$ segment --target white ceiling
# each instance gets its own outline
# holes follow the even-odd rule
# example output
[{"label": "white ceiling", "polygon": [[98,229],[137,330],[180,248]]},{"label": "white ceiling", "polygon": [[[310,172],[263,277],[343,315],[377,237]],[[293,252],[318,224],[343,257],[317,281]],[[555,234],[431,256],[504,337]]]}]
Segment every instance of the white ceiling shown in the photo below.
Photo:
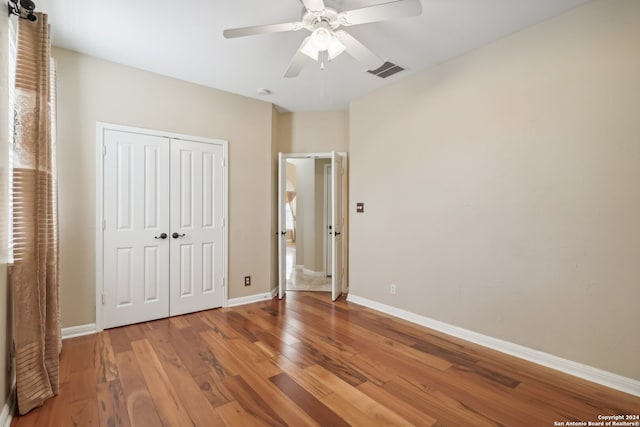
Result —
[{"label": "white ceiling", "polygon": [[[222,30],[229,28],[297,21],[302,17],[303,8],[300,0],[36,0],[37,9],[49,14],[54,45],[119,63],[234,93],[272,102],[281,109],[291,111],[309,111],[346,109],[351,100],[374,90],[556,15],[588,0],[422,0],[423,12],[421,16],[343,28],[380,56],[408,69],[386,80],[363,72],[361,65],[347,54],[341,55],[321,69],[318,63],[309,59],[298,78],[283,78],[284,73],[293,55],[308,31],[268,34],[232,39],[223,39]],[[383,3],[390,0],[325,0],[326,6],[342,11]],[[259,88],[269,89],[272,94],[262,97],[256,94]]]}]

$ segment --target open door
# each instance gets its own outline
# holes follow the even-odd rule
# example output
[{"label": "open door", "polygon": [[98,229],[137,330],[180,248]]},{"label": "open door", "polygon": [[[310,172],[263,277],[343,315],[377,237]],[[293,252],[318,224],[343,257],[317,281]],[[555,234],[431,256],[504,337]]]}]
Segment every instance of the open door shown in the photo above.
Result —
[{"label": "open door", "polygon": [[286,290],[286,160],[282,153],[279,153],[278,162],[278,228],[277,232],[278,246],[278,296],[280,300],[285,296]]},{"label": "open door", "polygon": [[332,280],[332,300],[334,301],[342,294],[343,284],[343,241],[344,219],[342,202],[343,200],[343,158],[337,153],[332,151],[331,156],[332,161],[331,166],[332,180],[332,223],[333,227],[332,238],[332,255],[333,259]]}]

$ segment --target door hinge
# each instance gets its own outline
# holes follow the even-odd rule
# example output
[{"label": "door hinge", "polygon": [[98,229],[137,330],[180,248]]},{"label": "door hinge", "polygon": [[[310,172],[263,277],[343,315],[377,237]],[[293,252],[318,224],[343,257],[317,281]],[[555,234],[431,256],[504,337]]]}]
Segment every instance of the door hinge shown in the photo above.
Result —
[{"label": "door hinge", "polygon": [[106,230],[106,221],[104,218],[102,224],[102,229],[105,230]]},{"label": "door hinge", "polygon": [[106,298],[105,294],[102,294],[101,298],[102,304],[103,305],[107,304],[106,303]]},{"label": "door hinge", "polygon": [[106,150],[106,145],[103,145],[103,157],[107,156],[106,155],[107,149]]},{"label": "door hinge", "polygon": [[222,286],[224,289],[225,285],[225,278],[223,275],[221,279]]}]

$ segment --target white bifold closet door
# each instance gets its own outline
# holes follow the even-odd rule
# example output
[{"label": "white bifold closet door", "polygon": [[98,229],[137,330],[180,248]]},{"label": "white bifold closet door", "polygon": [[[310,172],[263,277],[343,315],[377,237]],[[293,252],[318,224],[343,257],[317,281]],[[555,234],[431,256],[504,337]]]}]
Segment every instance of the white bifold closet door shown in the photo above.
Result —
[{"label": "white bifold closet door", "polygon": [[223,157],[224,153],[221,145],[181,140],[120,131],[106,130],[104,138],[105,143],[103,190],[104,203],[103,250],[103,327],[108,328],[223,306]]}]

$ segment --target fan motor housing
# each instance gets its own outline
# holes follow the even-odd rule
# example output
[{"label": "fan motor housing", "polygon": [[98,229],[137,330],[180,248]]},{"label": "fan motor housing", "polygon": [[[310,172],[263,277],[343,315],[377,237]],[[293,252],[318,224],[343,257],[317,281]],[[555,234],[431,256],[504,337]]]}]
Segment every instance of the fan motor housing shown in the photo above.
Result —
[{"label": "fan motor housing", "polygon": [[307,30],[312,31],[323,24],[328,26],[333,30],[337,29],[341,25],[339,19],[338,20],[339,15],[338,11],[332,8],[326,8],[319,12],[314,12],[308,11],[303,15],[302,20],[303,25]]}]

